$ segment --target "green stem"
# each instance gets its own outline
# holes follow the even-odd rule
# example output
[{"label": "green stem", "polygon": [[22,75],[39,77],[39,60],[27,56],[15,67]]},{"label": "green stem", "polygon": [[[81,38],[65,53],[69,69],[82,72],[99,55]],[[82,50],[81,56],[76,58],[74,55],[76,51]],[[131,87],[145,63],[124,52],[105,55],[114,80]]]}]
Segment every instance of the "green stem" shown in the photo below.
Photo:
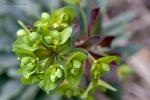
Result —
[{"label": "green stem", "polygon": [[54,58],[54,56],[50,57],[49,57],[44,67],[45,72],[46,70],[50,65],[52,62]]},{"label": "green stem", "polygon": [[83,20],[84,26],[84,32],[87,33],[87,19],[85,13],[79,4],[79,9]]},{"label": "green stem", "polygon": [[24,23],[19,20],[18,21],[19,25],[29,34],[30,34],[30,30],[26,27]]},{"label": "green stem", "polygon": [[91,82],[88,87],[85,91],[81,96],[81,99],[86,100],[87,96],[88,98],[89,93],[93,87],[93,85],[94,87],[93,82]]}]

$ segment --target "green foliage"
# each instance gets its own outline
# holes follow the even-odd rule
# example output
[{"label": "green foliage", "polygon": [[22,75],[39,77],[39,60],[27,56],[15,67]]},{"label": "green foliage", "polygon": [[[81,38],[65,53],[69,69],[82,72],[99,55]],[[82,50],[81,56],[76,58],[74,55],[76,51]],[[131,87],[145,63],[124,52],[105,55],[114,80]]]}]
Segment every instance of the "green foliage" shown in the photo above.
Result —
[{"label": "green foliage", "polygon": [[39,86],[49,94],[49,91],[51,91],[56,88],[56,86],[60,83],[63,78],[64,80],[64,72],[63,71],[65,70],[61,69],[64,67],[61,65],[51,65],[46,71],[44,74],[43,78],[44,79],[39,82]]},{"label": "green foliage", "polygon": [[48,31],[46,30],[49,30],[49,28],[52,30],[57,30],[61,31],[70,26],[74,19],[76,14],[75,13],[72,7],[68,6],[66,7],[64,7],[59,9],[55,11],[54,11],[52,15],[50,15],[47,13],[42,13],[41,18],[41,20],[35,22],[34,26],[38,27],[39,28],[43,29],[44,33]]},{"label": "green foliage", "polygon": [[115,62],[119,62],[119,58],[115,56],[108,56],[100,58],[98,60],[94,61],[95,63],[93,65],[92,70],[92,74],[93,80],[96,80],[100,78],[98,77],[101,77],[104,73],[108,73],[110,70],[110,66],[109,68],[110,63],[114,61]]},{"label": "green foliage", "polygon": [[[19,36],[17,40],[15,42],[13,46],[13,51],[15,51],[16,55],[20,57],[23,57],[29,55],[29,56],[33,56],[33,52],[36,50],[37,50],[38,43],[37,45],[38,41],[41,41],[39,40],[38,40],[35,42],[34,43],[29,40],[29,35],[28,34],[25,36]],[[23,41],[24,44],[22,44]]]},{"label": "green foliage", "polygon": [[67,62],[66,63],[65,68],[66,66],[66,75],[67,79],[70,83],[72,87],[77,86],[79,83],[81,79],[82,73],[83,75],[82,71],[83,67],[82,67],[84,60],[85,62],[86,56],[84,53],[80,52],[76,52],[74,53],[69,57]]},{"label": "green foliage", "polygon": [[70,36],[72,32],[72,28],[71,27],[67,27],[69,28],[65,28],[62,32],[59,32],[56,30],[51,31],[45,35],[42,34],[43,39],[42,37],[42,39],[44,44],[45,44],[50,47],[51,47],[63,44],[67,41]]},{"label": "green foliage", "polygon": [[[86,58],[86,54],[84,52],[74,51],[74,49],[71,50],[67,50],[67,49],[72,48],[70,44],[68,47],[68,43],[71,44],[70,37],[72,32],[72,28],[70,27],[64,28],[61,32],[58,27],[58,29],[53,28],[50,30],[46,28],[53,26],[53,24],[55,24],[53,17],[51,18],[49,14],[47,13],[42,13],[42,17],[40,21],[40,25],[34,25],[38,28],[31,32],[29,31],[24,24],[20,21],[18,21],[20,25],[21,25],[23,29],[22,29],[17,32],[18,38],[15,42],[13,46],[13,50],[19,58],[21,68],[18,71],[18,73],[23,75],[22,82],[24,83],[31,84],[35,84],[33,83],[39,84],[40,89],[41,88],[49,94],[50,92],[51,91],[55,89],[60,85],[63,80],[68,80],[70,84],[74,85],[78,85],[79,84],[82,73],[82,65]],[[58,10],[52,15],[51,16],[55,16],[57,19],[58,17],[57,21],[61,20],[62,23],[66,23],[69,25],[73,19],[72,12],[69,12],[71,8],[70,7],[66,7]],[[48,20],[52,22],[53,23],[47,23],[47,22]],[[64,58],[64,55],[68,55],[68,57]],[[65,17],[66,19],[62,18],[60,17]],[[64,49],[60,48],[63,46]],[[64,15],[61,14],[66,14]],[[47,24],[45,25],[46,22]]]},{"label": "green foliage", "polygon": [[[53,91],[61,90],[59,88],[63,86],[64,80],[68,82],[67,88],[74,93],[64,94],[70,97],[71,96],[81,96],[82,94],[79,87],[78,91],[77,89],[76,91],[78,92],[73,92],[75,88],[78,87],[79,83],[81,82],[81,78],[83,75],[84,69],[83,71],[84,62],[86,61],[88,53],[84,53],[87,52],[83,50],[78,48],[73,47],[72,45],[70,36],[73,31],[71,27],[70,27],[73,22],[75,15],[73,10],[71,7],[67,6],[68,7],[61,8],[57,10],[53,13],[50,15],[47,13],[42,13],[41,18],[41,19],[34,24],[35,28],[32,32],[20,21],[17,22],[22,26],[23,29],[20,29],[17,33],[18,37],[16,41],[14,42],[13,47],[13,51],[15,52],[19,59],[21,68],[18,71],[19,74],[22,74],[22,80],[21,78],[22,83],[27,84],[38,84],[40,88],[46,92],[48,94],[49,94]],[[113,90],[115,90],[115,89],[106,83],[99,79],[106,71],[107,73],[110,71],[109,64],[113,61],[118,62],[117,57],[115,56],[105,56],[107,57],[100,58],[96,61],[94,60],[92,68],[92,79],[91,83],[94,84],[89,88],[93,89],[97,87],[101,87],[106,88]],[[86,96],[84,96],[84,98],[89,98]],[[85,92],[88,93],[90,92]]]},{"label": "green foliage", "polygon": [[30,76],[31,75],[36,71],[36,62],[37,62],[35,58],[29,57],[22,57],[21,60],[21,66],[20,64],[21,67],[18,71],[19,74],[23,74],[24,77],[28,79]]},{"label": "green foliage", "polygon": [[112,90],[113,91],[117,91],[116,89],[107,83],[100,79],[98,78],[102,77],[102,75],[109,72],[110,70],[110,63],[114,61],[115,62],[119,62],[119,58],[115,56],[108,56],[100,58],[98,60],[94,60],[93,58],[94,63],[93,63],[91,72],[92,76],[92,80],[88,88],[87,90],[86,88],[86,90],[82,96],[83,100],[84,99],[88,98],[89,93],[92,92],[93,88],[94,89],[100,88],[101,90],[106,89]]}]

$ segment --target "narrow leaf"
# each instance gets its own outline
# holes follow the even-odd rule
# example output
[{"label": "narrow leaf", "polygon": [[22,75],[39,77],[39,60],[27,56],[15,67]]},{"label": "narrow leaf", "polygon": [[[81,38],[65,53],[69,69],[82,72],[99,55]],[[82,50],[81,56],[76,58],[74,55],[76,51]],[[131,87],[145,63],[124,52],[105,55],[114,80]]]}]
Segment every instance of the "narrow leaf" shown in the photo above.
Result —
[{"label": "narrow leaf", "polygon": [[96,31],[94,31],[94,28],[96,30],[96,28],[100,29],[101,25],[98,23],[102,22],[98,19],[102,19],[100,18],[102,17],[100,13],[100,8],[94,8],[91,12],[91,18],[90,22],[88,26],[88,33],[95,32],[93,33],[100,32],[100,30]]},{"label": "narrow leaf", "polygon": [[99,87],[103,87],[113,91],[117,91],[117,89],[116,89],[107,83],[102,80],[99,80],[97,84]]},{"label": "narrow leaf", "polygon": [[102,38],[104,37],[98,36],[94,36],[90,38],[83,42],[82,44],[76,45],[76,47],[89,49],[90,48],[97,44],[104,39]]},{"label": "narrow leaf", "polygon": [[30,30],[24,25],[24,23],[19,20],[18,21],[19,25],[29,34],[30,34]]}]

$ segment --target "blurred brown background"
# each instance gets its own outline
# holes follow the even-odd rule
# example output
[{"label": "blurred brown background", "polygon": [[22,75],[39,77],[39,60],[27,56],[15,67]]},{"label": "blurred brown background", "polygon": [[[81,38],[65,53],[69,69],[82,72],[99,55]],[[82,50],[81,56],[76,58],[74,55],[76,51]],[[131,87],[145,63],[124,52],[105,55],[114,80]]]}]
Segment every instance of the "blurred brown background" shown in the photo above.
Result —
[{"label": "blurred brown background", "polygon": [[124,82],[123,81],[125,93],[123,97],[123,100],[150,100],[150,59],[150,0],[109,0],[108,7],[108,12],[107,12],[110,18],[112,18],[118,15],[119,14],[123,13],[126,11],[131,10],[137,13],[136,17],[131,21],[129,22],[127,30],[132,36],[129,41],[127,41],[125,42],[132,43],[137,43],[143,45],[144,47],[135,54],[127,59],[127,63],[132,67],[135,72],[135,75],[130,81]]}]

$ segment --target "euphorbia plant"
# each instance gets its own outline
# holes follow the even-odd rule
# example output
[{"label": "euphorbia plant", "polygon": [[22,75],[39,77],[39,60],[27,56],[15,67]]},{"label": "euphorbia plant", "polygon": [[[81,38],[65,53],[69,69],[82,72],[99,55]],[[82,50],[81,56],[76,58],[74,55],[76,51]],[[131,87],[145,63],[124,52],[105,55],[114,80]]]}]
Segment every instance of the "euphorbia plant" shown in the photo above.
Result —
[{"label": "euphorbia plant", "polygon": [[[72,7],[67,6],[54,11],[51,14],[47,13],[42,13],[41,19],[34,23],[34,28],[30,30],[20,21],[17,22],[23,27],[17,33],[18,37],[13,46],[13,50],[16,54],[20,63],[20,68],[17,73],[22,74],[21,82],[25,84],[38,84],[40,88],[48,94],[53,94],[51,93],[59,92],[68,97],[77,96],[83,99],[90,99],[93,92],[99,88],[103,90],[108,89],[113,91],[117,90],[102,80],[101,78],[105,73],[109,73],[110,69],[110,63],[114,62],[118,63],[119,59],[117,56],[110,55],[106,54],[101,54],[96,52],[98,45],[109,46],[113,38],[114,37],[109,37],[93,36],[89,33],[95,32],[95,26],[97,18],[99,15],[99,8],[93,10],[94,14],[89,25],[84,25],[89,27],[89,29],[85,31],[85,35],[86,39],[80,38],[76,41],[72,42],[72,33],[74,33],[75,27],[73,27],[74,21],[75,23],[76,13]],[[88,77],[89,82],[87,87],[81,85],[83,77]],[[81,12],[83,16],[83,11],[81,11]],[[79,0],[76,1],[79,2]]]}]

